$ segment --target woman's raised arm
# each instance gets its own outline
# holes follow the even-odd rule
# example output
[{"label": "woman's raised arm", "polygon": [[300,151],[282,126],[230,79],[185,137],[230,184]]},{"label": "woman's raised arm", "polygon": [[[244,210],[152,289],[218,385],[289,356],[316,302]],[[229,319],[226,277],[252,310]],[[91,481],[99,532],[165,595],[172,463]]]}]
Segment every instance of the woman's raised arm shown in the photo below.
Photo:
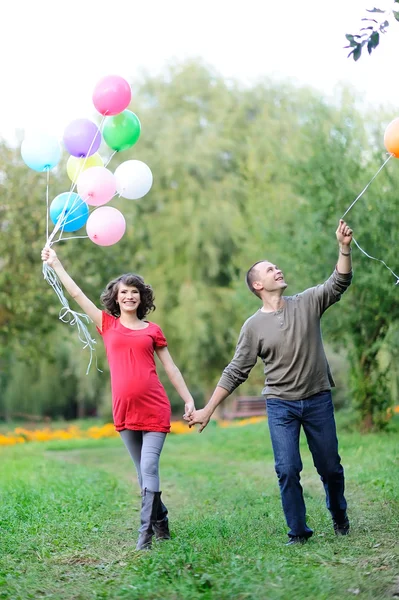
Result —
[{"label": "woman's raised arm", "polygon": [[69,294],[77,303],[80,307],[92,320],[97,327],[101,330],[102,326],[102,311],[86,296],[75,282],[65,270],[56,253],[52,248],[46,247],[42,251],[41,256],[42,260],[52,268]]}]

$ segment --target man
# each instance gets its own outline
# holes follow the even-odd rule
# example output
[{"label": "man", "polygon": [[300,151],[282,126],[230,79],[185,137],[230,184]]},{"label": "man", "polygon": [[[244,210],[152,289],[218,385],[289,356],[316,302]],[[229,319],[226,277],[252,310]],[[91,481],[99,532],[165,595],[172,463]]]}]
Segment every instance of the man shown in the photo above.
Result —
[{"label": "man", "polygon": [[262,307],[244,323],[232,361],[225,369],[219,382],[207,405],[187,418],[189,425],[200,424],[199,433],[205,428],[217,406],[245,381],[259,356],[263,360],[266,378],[263,393],[267,400],[268,421],[284,513],[289,528],[287,545],[305,542],[313,533],[306,523],[306,511],[300,479],[302,464],[299,448],[300,427],[303,427],[315,466],[324,485],[327,505],[332,517],[334,529],[337,535],[349,534],[349,522],[346,511],[347,506],[344,494],[344,472],[340,460],[331,393],[331,388],[334,384],[323,347],[320,324],[321,317],[326,309],[339,300],[352,281],[351,249],[352,231],[341,219],[336,232],[339,248],[339,256],[335,270],[326,282],[294,296],[282,296],[287,286],[282,271],[276,266],[265,260],[256,263],[247,271],[246,282],[250,290],[262,300]]}]

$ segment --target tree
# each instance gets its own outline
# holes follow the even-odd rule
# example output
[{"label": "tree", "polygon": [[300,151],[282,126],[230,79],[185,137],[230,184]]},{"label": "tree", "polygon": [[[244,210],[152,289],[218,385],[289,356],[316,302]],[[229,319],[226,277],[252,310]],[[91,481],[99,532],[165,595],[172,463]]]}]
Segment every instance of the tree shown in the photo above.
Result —
[{"label": "tree", "polygon": [[[375,172],[382,159],[382,121],[356,113],[350,93],[344,90],[339,105],[330,105],[313,91],[267,80],[249,88],[227,81],[204,64],[192,62],[171,66],[162,76],[145,78],[136,86],[135,107],[143,126],[142,137],[132,149],[114,157],[110,169],[133,157],[148,162],[155,176],[152,191],[138,202],[116,199],[111,203],[124,213],[128,231],[118,244],[103,249],[87,239],[63,242],[55,246],[64,265],[88,296],[96,303],[107,282],[123,272],[138,272],[154,287],[157,311],[149,317],[164,328],[171,352],[199,403],[206,397],[231,357],[242,322],[258,308],[257,300],[245,287],[244,276],[250,264],[264,257],[283,267],[292,293],[324,280],[336,262],[335,228],[339,217]],[[17,372],[26,362],[41,379],[63,381],[53,409],[82,414],[100,404],[104,413],[110,405],[107,372],[102,343],[93,326],[89,329],[98,340],[99,366],[105,374],[97,374],[94,364],[89,378],[85,374],[88,359],[70,326],[58,324],[59,301],[41,276],[40,250],[45,238],[45,177],[23,166],[18,152],[3,147],[1,156],[5,180],[0,188],[0,207],[2,218],[0,292],[0,334],[3,344],[2,389],[18,403]],[[387,271],[354,250],[355,276],[353,287],[344,297],[339,308],[328,311],[323,324],[328,340],[343,357],[349,356],[353,396],[367,428],[383,424],[397,384],[398,373],[391,367],[398,351],[399,319],[395,288]],[[360,244],[369,252],[394,265],[398,233],[395,227],[395,191],[399,185],[397,164],[393,159],[348,216]],[[52,179],[50,199],[69,188],[62,164]],[[52,387],[42,382],[34,387],[47,407]],[[260,370],[254,370],[253,389],[258,392],[263,378]],[[174,409],[181,410],[181,402],[166,381]],[[46,364],[52,363],[46,371],[41,362],[44,351]]]},{"label": "tree", "polygon": [[87,356],[81,349],[81,345],[71,328],[67,328],[62,324],[58,324],[51,334],[47,334],[46,341],[52,352],[46,355],[37,357],[35,361],[27,361],[14,353],[9,370],[9,382],[2,395],[2,408],[0,415],[12,418],[26,418],[30,416],[72,419],[97,414],[104,401],[104,395],[108,390],[106,384],[106,377],[102,377],[96,370],[95,365],[86,376]]},{"label": "tree", "polygon": [[346,34],[346,38],[350,44],[344,47],[351,48],[348,57],[352,56],[355,61],[359,59],[362,53],[363,48],[366,47],[369,54],[379,45],[381,36],[386,33],[390,23],[387,18],[393,17],[396,21],[399,21],[399,10],[394,9],[399,2],[399,0],[393,0],[395,6],[390,10],[385,10],[378,8],[374,8],[366,11],[373,14],[375,18],[367,17],[362,19],[365,26],[361,28],[359,34]]},{"label": "tree", "polygon": [[[58,314],[61,306],[52,289],[43,279],[40,251],[46,240],[46,175],[33,172],[22,161],[19,151],[1,144],[0,149],[1,179],[0,192],[0,255],[1,259],[0,284],[0,414],[6,415],[11,408],[5,392],[9,382],[18,377],[17,367],[23,370],[39,364],[42,354],[51,359],[58,343],[48,337],[59,325]],[[99,277],[93,257],[95,253],[94,246],[87,244],[86,252],[73,241],[65,244],[61,252],[66,261],[74,264],[74,269],[85,273],[85,289],[96,298],[101,290],[97,288]],[[50,200],[60,192],[71,187],[63,174],[62,166],[58,173],[52,173],[50,180]],[[113,262],[104,258],[108,265]]]},{"label": "tree", "polygon": [[280,239],[272,242],[275,220],[280,219],[281,227],[294,225],[295,215],[288,209],[292,198],[288,184],[284,157],[290,156],[292,139],[299,127],[296,111],[298,97],[303,97],[304,110],[309,91],[294,92],[290,86],[280,87],[268,82],[246,91],[233,83],[228,83],[206,66],[194,62],[172,67],[167,76],[146,81],[141,89],[142,106],[140,112],[146,134],[139,153],[153,165],[157,178],[150,201],[142,203],[137,219],[140,239],[145,234],[151,245],[146,249],[146,271],[155,289],[160,321],[168,333],[172,352],[193,386],[206,393],[214,386],[231,357],[240,327],[254,305],[253,300],[243,286],[243,275],[267,239],[270,252],[282,247]]},{"label": "tree", "polygon": [[[303,132],[305,137],[303,146],[308,148],[299,164],[301,171],[296,187],[305,201],[298,215],[297,237],[304,263],[303,275],[310,264],[312,276],[325,277],[326,264],[334,265],[336,249],[332,239],[338,215],[342,215],[352,200],[371,178],[383,160],[382,143],[383,122],[372,122],[372,116],[363,120],[356,113],[352,102],[347,98],[340,108],[322,107],[313,111]],[[393,403],[392,389],[389,384],[390,358],[383,368],[380,357],[383,348],[394,360],[393,348],[396,344],[393,334],[399,321],[399,307],[395,282],[381,264],[368,259],[355,248],[353,252],[355,275],[353,287],[344,297],[338,310],[326,314],[325,323],[330,336],[339,344],[346,346],[350,363],[350,373],[353,398],[361,416],[363,429],[368,430],[384,426],[387,421],[387,410]],[[397,261],[396,249],[399,239],[395,218],[399,177],[398,163],[392,163],[378,177],[365,195],[346,217],[354,229],[356,240],[373,256],[380,257],[393,266]],[[306,235],[306,231],[316,231],[317,235]]]}]

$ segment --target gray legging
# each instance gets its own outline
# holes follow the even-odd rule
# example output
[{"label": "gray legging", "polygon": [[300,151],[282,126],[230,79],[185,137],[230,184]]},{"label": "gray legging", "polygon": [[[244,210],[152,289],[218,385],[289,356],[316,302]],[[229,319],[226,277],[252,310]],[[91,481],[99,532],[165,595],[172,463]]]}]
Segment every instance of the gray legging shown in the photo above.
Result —
[{"label": "gray legging", "polygon": [[130,455],[134,462],[136,468],[139,484],[142,490],[146,488],[150,491],[157,492],[160,486],[159,475],[159,462],[160,456],[167,433],[144,431],[125,430],[119,432],[124,443]]}]

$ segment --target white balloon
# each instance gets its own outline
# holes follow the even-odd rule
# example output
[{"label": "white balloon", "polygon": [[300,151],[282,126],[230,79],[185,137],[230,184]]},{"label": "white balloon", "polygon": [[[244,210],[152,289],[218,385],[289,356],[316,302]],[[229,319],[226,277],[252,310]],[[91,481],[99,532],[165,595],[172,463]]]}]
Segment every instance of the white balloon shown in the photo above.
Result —
[{"label": "white balloon", "polygon": [[151,170],[144,162],[137,160],[128,160],[119,165],[115,171],[116,189],[119,195],[128,199],[139,199],[146,195],[152,187],[153,177]]},{"label": "white balloon", "polygon": [[61,156],[61,148],[58,140],[55,136],[44,133],[39,133],[35,134],[31,134],[23,140],[21,147],[21,156],[27,166],[36,171],[41,172],[52,169],[54,167],[59,163]]}]

